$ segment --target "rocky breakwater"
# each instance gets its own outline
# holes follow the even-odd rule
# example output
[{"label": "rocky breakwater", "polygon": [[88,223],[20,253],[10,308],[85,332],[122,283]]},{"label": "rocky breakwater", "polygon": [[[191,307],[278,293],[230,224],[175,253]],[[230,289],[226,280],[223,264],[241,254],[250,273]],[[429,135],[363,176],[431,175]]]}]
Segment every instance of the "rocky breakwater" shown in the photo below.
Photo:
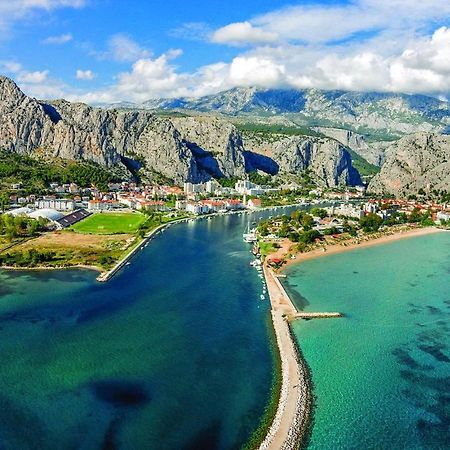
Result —
[{"label": "rocky breakwater", "polygon": [[291,332],[287,317],[295,313],[295,307],[290,300],[279,282],[274,276],[270,269],[265,266],[264,271],[272,307],[272,319],[281,360],[281,375],[282,379],[281,388],[276,414],[264,440],[260,446],[260,450],[270,449],[277,450],[290,450],[298,447],[307,429],[309,421],[311,404],[311,395],[308,370],[299,352]]}]

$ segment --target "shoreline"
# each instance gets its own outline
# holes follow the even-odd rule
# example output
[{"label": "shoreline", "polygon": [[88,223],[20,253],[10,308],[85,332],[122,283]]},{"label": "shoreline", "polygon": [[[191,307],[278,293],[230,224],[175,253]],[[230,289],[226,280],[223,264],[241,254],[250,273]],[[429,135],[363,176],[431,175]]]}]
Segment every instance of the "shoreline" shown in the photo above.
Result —
[{"label": "shoreline", "polygon": [[[310,428],[313,403],[311,374],[306,361],[303,356],[298,342],[289,323],[297,318],[298,310],[273,270],[264,263],[263,271],[271,304],[271,316],[281,363],[281,387],[276,411],[262,443],[258,446],[258,450],[289,450],[301,447],[307,439]],[[325,252],[320,248],[304,253],[299,253],[294,260],[289,259],[286,265],[281,268],[280,273],[287,267],[314,258],[392,242],[407,238],[417,237],[440,232],[445,230],[433,227],[398,230],[393,233],[377,237],[358,243],[354,242],[345,246],[341,244],[335,244],[328,246]],[[274,256],[276,252],[267,256]],[[289,252],[289,246],[285,254]]]},{"label": "shoreline", "polygon": [[64,266],[44,266],[26,267],[4,266],[0,266],[0,270],[11,271],[37,271],[60,270],[83,269],[99,272],[96,282],[107,282],[123,268],[145,244],[147,244],[156,233],[173,224],[186,223],[192,220],[196,221],[200,220],[204,220],[211,217],[217,217],[221,216],[247,214],[274,209],[293,207],[302,205],[296,204],[291,205],[275,206],[269,206],[260,208],[253,210],[247,209],[230,211],[225,213],[213,213],[177,219],[173,221],[162,224],[153,230],[140,242],[126,253],[111,269],[105,270],[97,266],[80,264]]},{"label": "shoreline", "polygon": [[297,310],[278,279],[270,268],[265,265],[263,269],[271,305],[271,316],[281,363],[281,387],[276,411],[262,443],[258,446],[258,450],[290,450],[299,446],[307,433],[309,428],[312,399],[309,370],[293,335],[289,319],[294,317]]},{"label": "shoreline", "polygon": [[77,264],[78,265],[62,266],[44,266],[26,267],[4,266],[0,266],[0,270],[11,271],[59,271],[79,269],[95,271],[100,273],[104,270],[96,266],[89,265]]},{"label": "shoreline", "polygon": [[[310,251],[302,253],[299,252],[295,253],[296,259],[288,259],[278,272],[283,274],[285,270],[290,267],[303,262],[309,260],[332,255],[351,251],[357,249],[386,244],[409,238],[418,237],[441,232],[448,231],[443,229],[435,227],[426,227],[424,228],[415,228],[404,230],[396,230],[391,233],[387,233],[377,237],[371,237],[368,235],[369,239],[358,242],[346,241],[342,243],[337,243],[325,246],[326,250],[324,252],[323,247],[316,248]],[[279,254],[278,252],[274,252],[267,256],[272,257]],[[281,257],[289,253],[288,249]],[[278,250],[286,250],[282,248]]]}]

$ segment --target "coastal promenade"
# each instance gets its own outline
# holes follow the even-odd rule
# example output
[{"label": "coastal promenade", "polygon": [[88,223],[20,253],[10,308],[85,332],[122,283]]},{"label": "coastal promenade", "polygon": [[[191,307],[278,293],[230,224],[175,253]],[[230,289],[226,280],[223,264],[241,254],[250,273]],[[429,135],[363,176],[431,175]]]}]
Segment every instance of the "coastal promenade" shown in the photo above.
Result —
[{"label": "coastal promenade", "polygon": [[311,312],[299,312],[275,274],[268,266],[264,265],[264,272],[271,304],[271,314],[281,361],[281,371],[282,378],[280,395],[276,414],[266,436],[259,449],[280,450],[297,449],[306,432],[309,422],[312,396],[310,386],[309,376],[307,367],[300,353],[289,325],[290,321],[299,318],[307,319],[320,318],[333,318],[342,317],[342,313],[332,312],[317,313]]},{"label": "coastal promenade", "polygon": [[266,449],[275,450],[297,448],[307,427],[311,403],[311,395],[307,370],[306,366],[300,356],[289,327],[288,317],[293,316],[298,312],[279,281],[274,275],[270,268],[264,265],[264,273],[272,308],[271,314],[281,361],[282,377],[281,390],[277,410],[273,421],[264,440],[260,446],[260,450]]}]

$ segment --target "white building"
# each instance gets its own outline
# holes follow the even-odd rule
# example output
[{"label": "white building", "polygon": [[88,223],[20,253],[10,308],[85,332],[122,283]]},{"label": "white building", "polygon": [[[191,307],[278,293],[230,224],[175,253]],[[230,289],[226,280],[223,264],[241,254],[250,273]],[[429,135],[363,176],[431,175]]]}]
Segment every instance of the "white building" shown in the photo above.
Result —
[{"label": "white building", "polygon": [[189,202],[186,205],[186,211],[190,213],[198,215],[199,214],[205,214],[209,212],[209,207],[210,206],[199,203]]},{"label": "white building", "polygon": [[59,211],[73,211],[75,208],[75,201],[71,199],[58,199],[45,197],[35,202],[35,207],[38,209],[53,209]]},{"label": "white building", "polygon": [[442,221],[440,220],[450,221],[450,211],[439,211],[436,217],[438,222]]}]

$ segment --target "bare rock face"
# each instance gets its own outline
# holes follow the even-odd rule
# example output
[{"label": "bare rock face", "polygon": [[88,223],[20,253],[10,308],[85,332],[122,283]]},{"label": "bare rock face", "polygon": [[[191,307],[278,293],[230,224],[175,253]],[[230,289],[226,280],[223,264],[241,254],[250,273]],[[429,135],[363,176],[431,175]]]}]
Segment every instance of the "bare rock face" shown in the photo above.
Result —
[{"label": "bare rock face", "polygon": [[307,136],[288,136],[280,134],[272,134],[244,133],[244,139],[245,147],[254,151],[249,160],[251,165],[270,173],[270,161],[275,163],[280,174],[297,174],[308,168],[319,184],[331,187],[342,185],[357,185],[362,183],[359,173],[352,165],[351,156],[344,146],[332,138],[323,138]]},{"label": "bare rock face", "polygon": [[351,149],[370,163],[377,166],[381,166],[384,161],[384,147],[382,142],[374,144],[370,144],[365,140],[364,136],[354,132],[354,131],[338,128],[320,127],[316,127],[314,130],[326,136],[333,138],[340,142],[345,146]]},{"label": "bare rock face", "polygon": [[435,190],[450,191],[450,136],[423,132],[407,136],[392,144],[386,151],[386,161],[379,172],[371,181],[367,190],[377,193],[393,194],[397,196],[404,196],[410,194],[415,194],[422,188],[426,193]]},{"label": "bare rock face", "polygon": [[294,136],[289,137],[277,142],[273,147],[273,159],[280,165],[280,171],[288,173],[296,173],[306,169],[310,169],[320,183],[326,186],[351,185],[361,184],[361,179],[358,172],[353,168],[350,155],[341,144],[334,140],[310,137]]},{"label": "bare rock face", "polygon": [[[198,121],[188,118],[177,121],[177,125],[184,132],[183,137],[170,119],[157,118],[151,112],[104,110],[77,103],[60,100],[49,103],[40,102],[23,94],[14,82],[4,77],[0,77],[0,147],[6,150],[24,154],[39,154],[49,157],[59,157],[70,160],[89,160],[111,168],[126,169],[122,162],[123,158],[133,159],[137,158],[145,164],[144,173],[157,172],[168,178],[180,183],[187,180],[195,182],[204,181],[214,176],[235,176],[244,174],[243,149],[239,134],[233,125],[213,119]],[[195,138],[194,145],[189,142],[190,137]]]},{"label": "bare rock face", "polygon": [[191,117],[169,118],[158,117],[148,111],[118,110],[105,110],[63,100],[42,102],[24,95],[14,82],[5,77],[0,77],[0,148],[23,154],[58,157],[70,160],[89,160],[129,175],[131,168],[141,164],[140,173],[150,178],[159,175],[179,183],[186,181],[201,182],[214,177],[242,177],[246,171],[261,170],[271,174],[282,172],[296,173],[310,168],[319,182],[328,186],[360,183],[359,173],[352,167],[350,156],[343,146],[334,140],[299,136],[289,137],[283,136],[270,142],[270,155],[256,154],[244,147],[242,136],[233,124],[213,117]]},{"label": "bare rock face", "polygon": [[235,126],[228,122],[212,117],[187,117],[171,119],[174,125],[180,133],[187,146],[189,147],[196,158],[199,165],[204,166],[205,170],[209,171],[216,176],[223,176],[227,177],[238,176],[242,176],[245,174],[244,155],[243,157],[244,148],[241,136]]}]

